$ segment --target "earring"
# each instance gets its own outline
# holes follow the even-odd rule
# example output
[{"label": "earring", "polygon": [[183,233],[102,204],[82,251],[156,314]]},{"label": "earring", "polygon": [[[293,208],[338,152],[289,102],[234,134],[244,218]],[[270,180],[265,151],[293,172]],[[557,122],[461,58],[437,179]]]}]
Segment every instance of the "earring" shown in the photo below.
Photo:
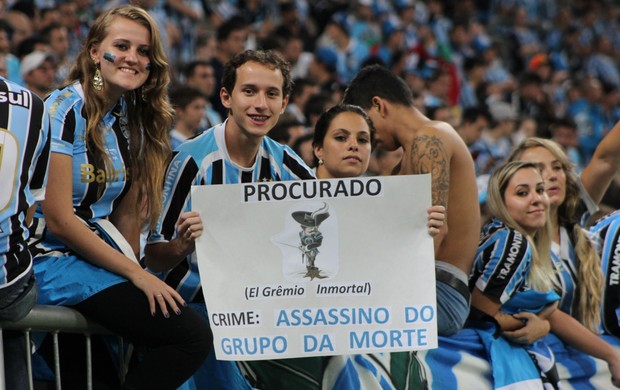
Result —
[{"label": "earring", "polygon": [[147,95],[146,95],[144,87],[140,87],[140,95],[141,99],[143,102],[147,102]]},{"label": "earring", "polygon": [[318,162],[319,165],[323,165],[323,160],[321,159],[319,159]]},{"label": "earring", "polygon": [[99,68],[99,64],[97,62],[96,66],[96,70],[92,80],[92,85],[95,90],[100,91],[103,89],[104,84],[102,76]]}]

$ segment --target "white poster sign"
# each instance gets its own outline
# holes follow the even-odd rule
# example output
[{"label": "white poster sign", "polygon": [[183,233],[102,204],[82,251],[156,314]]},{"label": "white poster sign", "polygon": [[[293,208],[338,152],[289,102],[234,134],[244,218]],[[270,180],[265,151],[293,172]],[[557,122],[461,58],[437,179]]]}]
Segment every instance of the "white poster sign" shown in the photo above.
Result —
[{"label": "white poster sign", "polygon": [[427,349],[437,347],[433,241],[427,232],[427,208],[431,205],[430,174],[386,177],[368,177],[348,179],[253,183],[230,185],[194,186],[191,193],[193,208],[200,212],[205,227],[203,234],[196,242],[196,251],[217,357],[222,360],[253,360]]}]

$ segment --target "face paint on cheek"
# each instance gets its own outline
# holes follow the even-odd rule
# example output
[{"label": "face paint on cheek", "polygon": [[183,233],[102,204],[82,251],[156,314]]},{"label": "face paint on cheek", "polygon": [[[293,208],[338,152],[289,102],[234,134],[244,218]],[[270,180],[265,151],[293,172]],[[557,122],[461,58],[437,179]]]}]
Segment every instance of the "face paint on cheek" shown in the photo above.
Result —
[{"label": "face paint on cheek", "polygon": [[151,63],[147,63],[145,67],[147,71],[150,71],[152,67]]},{"label": "face paint on cheek", "polygon": [[115,62],[116,56],[110,53],[107,53],[107,52],[103,54],[103,58],[110,63],[114,64],[113,63]]}]

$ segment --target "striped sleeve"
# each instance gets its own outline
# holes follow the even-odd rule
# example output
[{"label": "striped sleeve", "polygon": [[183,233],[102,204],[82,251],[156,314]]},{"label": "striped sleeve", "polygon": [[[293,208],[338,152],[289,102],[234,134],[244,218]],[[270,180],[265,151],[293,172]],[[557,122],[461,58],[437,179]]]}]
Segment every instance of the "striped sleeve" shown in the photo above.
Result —
[{"label": "striped sleeve", "polygon": [[599,251],[604,280],[603,291],[603,298],[601,306],[601,324],[605,332],[620,337],[620,211],[617,211],[596,223],[591,229],[592,233],[596,235],[600,242],[600,247]]},{"label": "striped sleeve", "polygon": [[41,119],[39,123],[39,127],[41,135],[35,156],[32,159],[34,168],[30,185],[31,190],[36,201],[41,201],[44,197],[47,182],[50,154],[51,137],[49,117],[42,101],[38,99],[33,99],[34,107],[40,114],[36,114],[37,117]]},{"label": "striped sleeve", "polygon": [[46,100],[46,106],[50,114],[50,124],[52,140],[51,147],[51,151],[68,155],[73,155],[73,144],[75,140],[76,122],[75,105],[80,100],[73,97],[75,97],[71,91],[67,89],[52,95]]},{"label": "striped sleeve", "polygon": [[42,100],[27,89],[0,77],[0,288],[10,285],[25,275],[33,267],[30,255],[24,255],[29,235],[25,215],[28,208],[43,199],[49,160],[49,121]]},{"label": "striped sleeve", "polygon": [[164,242],[172,240],[176,232],[176,223],[180,214],[191,209],[191,205],[189,201],[191,186],[200,182],[198,167],[194,159],[188,153],[180,152],[174,152],[173,157],[169,164],[167,169],[164,183],[163,202],[162,212],[154,229],[150,233],[148,239],[148,243]]},{"label": "striped sleeve", "polygon": [[478,250],[475,261],[478,276],[474,282],[476,287],[486,295],[494,297],[504,304],[512,295],[524,286],[531,259],[531,250],[528,242],[522,234],[512,229],[502,229],[495,232]]},{"label": "striped sleeve", "polygon": [[282,165],[282,180],[300,180],[298,179],[306,180],[315,179],[314,173],[292,149],[285,145],[283,152]]}]

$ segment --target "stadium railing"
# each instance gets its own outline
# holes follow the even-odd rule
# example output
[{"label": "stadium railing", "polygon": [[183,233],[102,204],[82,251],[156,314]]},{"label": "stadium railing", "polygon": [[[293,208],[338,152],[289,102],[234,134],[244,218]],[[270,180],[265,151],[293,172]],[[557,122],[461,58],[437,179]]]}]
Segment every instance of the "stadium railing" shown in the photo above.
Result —
[{"label": "stadium railing", "polygon": [[[83,334],[86,340],[86,356],[87,378],[86,389],[92,390],[92,360],[91,335],[114,335],[109,331],[72,308],[57,306],[35,305],[28,315],[18,322],[0,321],[0,390],[12,390],[6,389],[4,367],[4,356],[2,340],[2,330],[23,331],[25,336],[25,348],[31,352],[31,332],[48,332],[53,339],[54,367],[55,386],[56,390],[61,390],[60,363],[59,351],[60,347],[58,337],[59,333],[66,333]],[[131,345],[126,353],[123,342],[119,336],[119,376],[122,384],[127,371],[126,354],[131,354]],[[31,354],[27,353],[27,364],[30,389],[34,390],[34,385]]]}]

